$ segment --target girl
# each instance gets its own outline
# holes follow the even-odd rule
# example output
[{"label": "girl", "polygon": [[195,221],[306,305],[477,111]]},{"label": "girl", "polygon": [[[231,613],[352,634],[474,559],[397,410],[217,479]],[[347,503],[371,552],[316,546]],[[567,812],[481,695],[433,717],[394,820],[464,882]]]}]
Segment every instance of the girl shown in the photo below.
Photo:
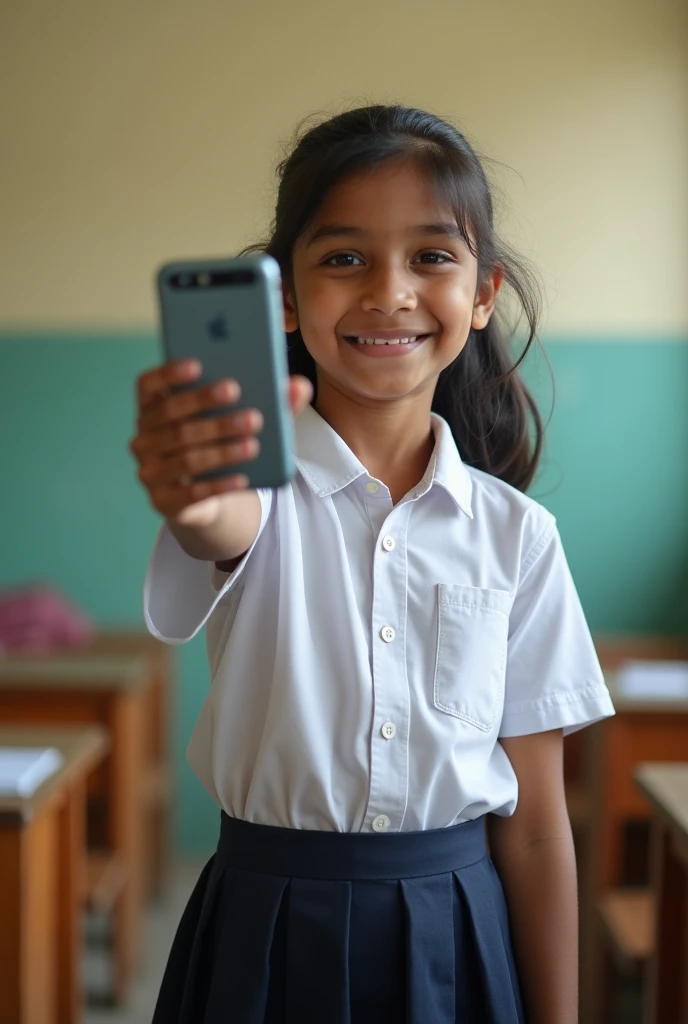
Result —
[{"label": "girl", "polygon": [[195,483],[192,475],[257,454],[261,419],[259,410],[199,420],[198,413],[238,399],[238,383],[173,392],[171,386],[198,378],[198,364],[165,365],[140,377],[138,434],[131,446],[153,505],[164,518],[145,585],[145,617],[152,634],[169,643],[184,643],[205,625],[212,686],[189,746],[190,764],[222,809],[220,839],[182,918],[159,995],[155,1023],[424,1024],[573,1024],[577,1019],[577,916],[574,854],[562,783],[562,735],[614,713],[552,515],[523,493],[536,473],[542,427],[533,401],[511,365],[494,311],[503,285],[512,287],[535,337],[539,301],[530,276],[494,235],[491,194],[482,167],[465,138],[452,125],[418,109],[378,106],[346,112],[307,131],[282,166],[273,235],[264,247],[282,266],[299,470],[292,484],[273,492],[248,490],[245,476]]}]

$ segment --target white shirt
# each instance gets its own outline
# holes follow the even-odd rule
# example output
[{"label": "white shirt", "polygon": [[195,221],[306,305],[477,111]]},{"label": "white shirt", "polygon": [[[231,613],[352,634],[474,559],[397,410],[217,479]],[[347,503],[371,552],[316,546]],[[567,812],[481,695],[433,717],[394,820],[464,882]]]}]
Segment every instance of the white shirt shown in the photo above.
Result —
[{"label": "white shirt", "polygon": [[463,464],[446,421],[434,415],[435,449],[422,481],[394,507],[387,486],[371,477],[340,436],[310,407],[296,424],[297,475],[289,486],[261,493],[262,521],[256,541],[231,576],[185,554],[165,526],[158,537],[145,583],[145,617],[150,632],[167,643],[184,643],[205,625],[212,685],[188,748],[189,763],[205,787],[230,816],[258,823],[305,829],[348,831],[422,830],[446,826],[490,812],[512,815],[517,801],[517,778],[498,739],[563,727],[565,734],[614,713],[552,514],[505,482]]}]

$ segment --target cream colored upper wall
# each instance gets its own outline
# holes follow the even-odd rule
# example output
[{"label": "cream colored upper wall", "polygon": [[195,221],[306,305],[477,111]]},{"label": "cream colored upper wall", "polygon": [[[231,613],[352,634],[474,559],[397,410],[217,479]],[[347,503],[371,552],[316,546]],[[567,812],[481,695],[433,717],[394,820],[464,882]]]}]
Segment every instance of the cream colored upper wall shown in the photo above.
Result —
[{"label": "cream colored upper wall", "polygon": [[683,0],[533,0],[462,3],[441,0],[350,0],[345,4],[248,0],[121,0],[116,4],[93,0],[24,0],[4,10],[0,50],[0,119],[3,142],[0,249],[0,323],[25,325],[146,326],[155,322],[152,269],[166,258],[227,253],[262,233],[270,220],[274,168],[281,146],[301,116],[368,101],[402,101],[453,117],[480,149],[509,168],[495,171],[511,206],[505,233],[539,265],[548,291],[550,329],[568,331],[685,332],[688,327],[688,7]]}]

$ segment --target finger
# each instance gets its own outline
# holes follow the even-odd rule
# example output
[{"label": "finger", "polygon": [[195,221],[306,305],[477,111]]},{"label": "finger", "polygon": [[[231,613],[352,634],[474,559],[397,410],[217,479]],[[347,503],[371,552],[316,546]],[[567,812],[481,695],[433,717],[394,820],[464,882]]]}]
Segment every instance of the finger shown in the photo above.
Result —
[{"label": "finger", "polygon": [[157,431],[137,436],[131,443],[130,449],[138,459],[149,455],[162,456],[174,454],[187,448],[259,433],[265,422],[259,410],[249,409],[223,416],[198,419],[185,421],[164,431]]},{"label": "finger", "polygon": [[243,438],[236,441],[188,449],[179,455],[167,458],[150,458],[141,464],[138,475],[141,482],[149,489],[177,482],[189,483],[193,477],[208,471],[230,466],[255,459],[260,451],[260,444],[256,438]]},{"label": "finger", "polygon": [[295,417],[299,415],[312,399],[314,393],[312,384],[307,378],[300,376],[294,376],[290,378],[289,385],[290,401],[293,413]]},{"label": "finger", "polygon": [[154,508],[164,517],[176,516],[183,510],[194,504],[207,498],[231,492],[246,490],[249,485],[248,477],[242,473],[215,478],[207,481],[198,481],[187,484],[168,484],[153,488],[149,493]]},{"label": "finger", "polygon": [[144,409],[159,399],[161,395],[168,394],[173,387],[192,382],[200,377],[202,373],[202,364],[197,360],[181,360],[167,363],[145,372],[138,377],[137,384],[138,403],[140,409]]},{"label": "finger", "polygon": [[241,395],[241,389],[236,381],[226,379],[200,388],[196,388],[161,398],[142,412],[139,418],[139,433],[154,431],[183,419],[193,417],[199,413],[236,403]]}]

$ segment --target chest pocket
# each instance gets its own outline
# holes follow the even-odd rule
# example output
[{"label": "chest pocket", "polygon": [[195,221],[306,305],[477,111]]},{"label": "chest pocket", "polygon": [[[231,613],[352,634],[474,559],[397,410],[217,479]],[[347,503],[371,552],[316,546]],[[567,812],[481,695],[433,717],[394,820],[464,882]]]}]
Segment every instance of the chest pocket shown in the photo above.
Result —
[{"label": "chest pocket", "polygon": [[505,678],[510,601],[509,592],[461,585],[438,584],[438,627],[437,652],[434,679],[434,704],[437,709],[469,723],[486,732],[492,728],[502,704]]}]

